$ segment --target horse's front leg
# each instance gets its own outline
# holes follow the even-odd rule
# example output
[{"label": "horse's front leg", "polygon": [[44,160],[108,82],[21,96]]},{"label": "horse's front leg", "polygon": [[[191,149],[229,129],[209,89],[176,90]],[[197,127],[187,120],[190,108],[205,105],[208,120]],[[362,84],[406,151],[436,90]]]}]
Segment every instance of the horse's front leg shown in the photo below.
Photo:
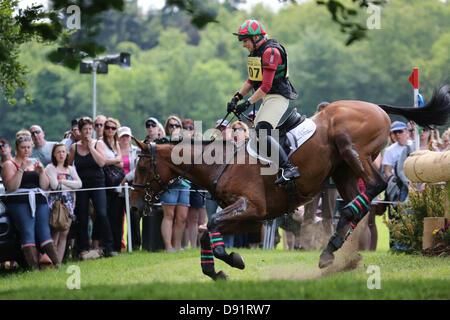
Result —
[{"label": "horse's front leg", "polygon": [[240,215],[248,210],[248,201],[244,197],[240,197],[236,202],[220,211],[212,215],[211,219],[208,223],[208,233],[211,246],[214,257],[222,260],[231,266],[240,269],[244,269],[245,265],[244,261],[241,255],[234,252],[227,254],[223,240],[222,234],[219,230],[222,223],[226,222],[226,218],[232,215]]},{"label": "horse's front leg", "polygon": [[228,277],[222,270],[216,273],[215,269],[214,262],[213,250],[212,250],[209,236],[207,232],[204,232],[200,240],[201,250],[201,262],[202,272],[206,275],[212,278],[213,280],[222,279],[226,280]]}]

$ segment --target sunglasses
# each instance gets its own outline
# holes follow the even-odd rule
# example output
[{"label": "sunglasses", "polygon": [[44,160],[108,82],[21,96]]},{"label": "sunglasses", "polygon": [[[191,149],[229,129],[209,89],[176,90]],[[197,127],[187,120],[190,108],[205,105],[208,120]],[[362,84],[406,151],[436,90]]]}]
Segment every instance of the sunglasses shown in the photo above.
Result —
[{"label": "sunglasses", "polygon": [[153,127],[153,128],[157,127],[157,124],[152,122],[148,122],[150,123],[146,123],[146,128],[148,128]]},{"label": "sunglasses", "polygon": [[183,127],[184,130],[189,130],[190,131],[194,130],[194,127],[192,126],[188,126],[190,127]]},{"label": "sunglasses", "polygon": [[117,127],[105,125],[105,130],[111,130],[115,131],[117,128]]},{"label": "sunglasses", "polygon": [[0,148],[7,148],[9,145],[5,143],[4,144],[0,144]]},{"label": "sunglasses", "polygon": [[180,124],[176,124],[170,123],[167,125],[171,128],[175,128],[173,127],[180,128],[181,127]]},{"label": "sunglasses", "polygon": [[31,137],[27,136],[22,136],[17,139],[18,142],[31,141]]},{"label": "sunglasses", "polygon": [[96,128],[101,127],[103,127],[103,124],[101,123],[95,123],[94,125]]},{"label": "sunglasses", "polygon": [[37,131],[30,132],[32,136],[40,134],[42,131],[40,130],[35,130]]},{"label": "sunglasses", "polygon": [[404,132],[403,130],[396,130],[392,132],[395,134],[400,134]]},{"label": "sunglasses", "polygon": [[236,127],[238,128],[233,128],[233,132],[240,131],[244,131],[246,130],[242,127]]}]

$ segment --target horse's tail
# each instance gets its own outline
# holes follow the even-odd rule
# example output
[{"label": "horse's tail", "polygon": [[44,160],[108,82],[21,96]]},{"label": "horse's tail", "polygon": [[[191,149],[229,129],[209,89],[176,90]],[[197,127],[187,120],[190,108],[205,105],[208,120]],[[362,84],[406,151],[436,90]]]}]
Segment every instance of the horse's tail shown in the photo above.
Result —
[{"label": "horse's tail", "polygon": [[438,125],[446,125],[448,122],[448,117],[450,113],[450,85],[443,85],[440,89],[434,91],[431,99],[425,106],[417,108],[413,107],[397,107],[379,104],[379,106],[386,112],[392,114],[396,114],[404,116],[406,118],[415,122],[421,126]]}]

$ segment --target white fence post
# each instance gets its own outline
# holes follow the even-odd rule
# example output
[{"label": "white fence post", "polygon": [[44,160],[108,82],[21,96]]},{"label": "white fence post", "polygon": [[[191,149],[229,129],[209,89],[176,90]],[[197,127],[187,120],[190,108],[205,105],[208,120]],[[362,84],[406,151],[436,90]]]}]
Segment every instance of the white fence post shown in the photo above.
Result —
[{"label": "white fence post", "polygon": [[128,248],[128,252],[131,253],[132,253],[132,249],[131,230],[131,222],[130,215],[129,196],[129,188],[128,183],[125,183],[125,198],[126,208],[127,224],[127,228]]}]

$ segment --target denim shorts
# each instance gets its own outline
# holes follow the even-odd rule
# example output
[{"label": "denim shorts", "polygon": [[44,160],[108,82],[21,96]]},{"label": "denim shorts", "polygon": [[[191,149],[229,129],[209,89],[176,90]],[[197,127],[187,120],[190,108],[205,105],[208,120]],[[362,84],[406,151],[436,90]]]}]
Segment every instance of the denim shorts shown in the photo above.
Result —
[{"label": "denim shorts", "polygon": [[177,183],[169,188],[170,192],[165,192],[161,195],[161,199],[160,200],[161,204],[172,205],[181,205],[190,207],[190,193],[189,188],[180,183]]},{"label": "denim shorts", "polygon": [[205,191],[201,189],[199,189],[200,193],[191,190],[190,195],[190,204],[191,208],[205,208],[206,206],[206,202],[204,196],[206,193],[201,191]]}]

